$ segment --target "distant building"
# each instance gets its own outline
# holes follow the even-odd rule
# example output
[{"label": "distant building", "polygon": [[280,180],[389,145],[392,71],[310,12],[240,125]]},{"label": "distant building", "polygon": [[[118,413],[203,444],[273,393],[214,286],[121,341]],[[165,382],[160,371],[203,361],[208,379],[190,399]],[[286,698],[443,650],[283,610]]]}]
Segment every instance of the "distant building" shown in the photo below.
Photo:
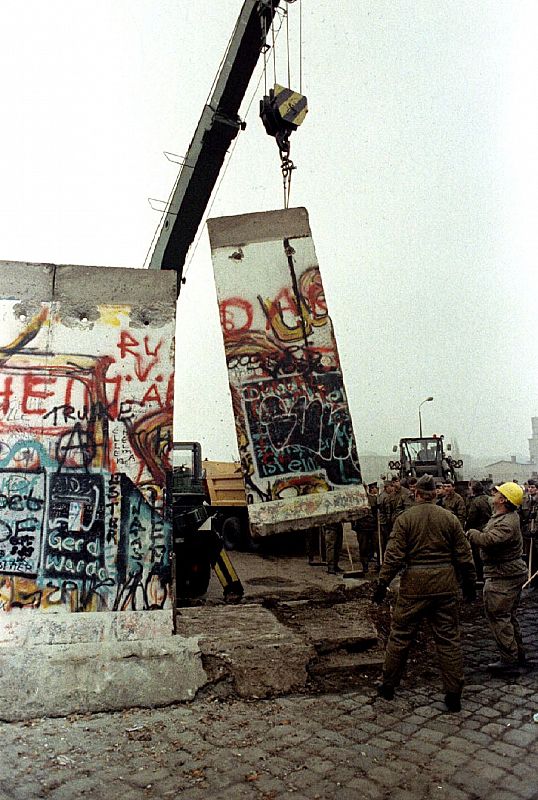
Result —
[{"label": "distant building", "polygon": [[484,466],[485,477],[491,477],[494,484],[506,481],[515,481],[519,483],[523,483],[528,479],[536,476],[537,465],[534,463],[521,463],[516,461],[516,456],[512,456],[510,460],[501,460]]},{"label": "distant building", "polygon": [[532,436],[529,440],[529,447],[530,459],[533,464],[538,465],[538,417],[531,417],[532,432]]}]

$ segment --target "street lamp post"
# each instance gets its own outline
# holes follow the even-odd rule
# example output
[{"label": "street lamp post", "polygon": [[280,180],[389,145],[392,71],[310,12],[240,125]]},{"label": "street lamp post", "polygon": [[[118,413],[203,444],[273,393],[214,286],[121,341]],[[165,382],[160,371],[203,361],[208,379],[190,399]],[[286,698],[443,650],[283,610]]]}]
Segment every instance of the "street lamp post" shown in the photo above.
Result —
[{"label": "street lamp post", "polygon": [[420,403],[418,408],[419,420],[419,424],[420,438],[422,438],[422,424],[421,411],[421,407],[424,403],[433,401],[433,396],[430,396]]}]

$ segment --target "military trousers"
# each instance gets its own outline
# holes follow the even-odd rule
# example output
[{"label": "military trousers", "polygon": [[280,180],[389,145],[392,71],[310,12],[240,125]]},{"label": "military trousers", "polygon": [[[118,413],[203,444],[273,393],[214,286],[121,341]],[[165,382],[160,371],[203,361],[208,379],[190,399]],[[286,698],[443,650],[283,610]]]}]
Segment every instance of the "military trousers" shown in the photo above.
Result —
[{"label": "military trousers", "polygon": [[464,682],[462,653],[460,643],[458,598],[454,595],[431,595],[422,597],[404,596],[400,592],[394,608],[390,632],[385,655],[383,670],[383,682],[394,687],[399,685],[407,660],[410,647],[415,640],[418,627],[423,620],[428,620],[432,629],[436,651],[445,692],[461,693]]},{"label": "military trousers", "polygon": [[378,551],[377,534],[377,530],[364,528],[355,530],[360,553],[360,559],[364,569],[367,570],[370,561],[377,552]]},{"label": "military trousers", "polygon": [[326,559],[328,568],[337,568],[339,563],[343,541],[343,535],[342,526],[338,525],[336,530],[327,530],[325,533],[325,537]]},{"label": "military trousers", "polygon": [[511,664],[524,659],[525,653],[519,624],[516,616],[516,612],[520,601],[522,587],[526,580],[526,574],[523,573],[515,576],[505,577],[486,578],[483,591],[484,609],[486,618],[501,655],[501,660]]}]

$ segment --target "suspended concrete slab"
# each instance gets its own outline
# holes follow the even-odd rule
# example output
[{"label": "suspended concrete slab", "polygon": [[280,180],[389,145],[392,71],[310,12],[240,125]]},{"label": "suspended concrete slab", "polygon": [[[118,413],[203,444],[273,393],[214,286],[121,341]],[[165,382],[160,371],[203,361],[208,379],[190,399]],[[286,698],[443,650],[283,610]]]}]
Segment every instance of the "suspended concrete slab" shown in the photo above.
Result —
[{"label": "suspended concrete slab", "polygon": [[327,305],[306,209],[296,208],[208,220],[208,225],[238,443],[247,494],[251,532],[258,536],[305,529],[329,522],[344,522],[358,517],[367,506],[336,341]]}]

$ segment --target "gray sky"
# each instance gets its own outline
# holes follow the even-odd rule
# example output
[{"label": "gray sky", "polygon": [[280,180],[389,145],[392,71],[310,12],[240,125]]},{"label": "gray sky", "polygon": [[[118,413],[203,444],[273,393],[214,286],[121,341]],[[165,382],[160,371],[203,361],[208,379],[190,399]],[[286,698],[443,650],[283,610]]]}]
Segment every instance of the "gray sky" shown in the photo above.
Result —
[{"label": "gray sky", "polygon": [[[538,380],[536,367],[538,158],[537,45],[538,8],[533,0],[303,0],[303,90],[311,110],[300,130],[292,136],[293,179],[291,205],[307,207],[339,349],[359,451],[387,452],[400,436],[418,434],[418,403],[431,394],[436,399],[422,407],[424,432],[456,437],[461,451],[478,455],[527,455],[531,416],[538,415]],[[91,0],[27,0],[3,3],[0,10],[0,73],[2,77],[3,121],[0,136],[0,259],[141,267],[159,220],[147,197],[167,199],[178,169],[161,152],[185,154],[243,0]],[[208,457],[229,458],[237,453],[206,229],[189,264],[178,308],[176,438],[200,440]],[[211,217],[266,210],[283,206],[278,151],[256,117],[263,86],[261,63],[242,108],[253,102],[212,206]],[[299,86],[297,34],[299,2],[290,5],[292,87]],[[283,34],[277,51],[277,81],[288,83]],[[271,58],[267,83],[274,81]]]}]

